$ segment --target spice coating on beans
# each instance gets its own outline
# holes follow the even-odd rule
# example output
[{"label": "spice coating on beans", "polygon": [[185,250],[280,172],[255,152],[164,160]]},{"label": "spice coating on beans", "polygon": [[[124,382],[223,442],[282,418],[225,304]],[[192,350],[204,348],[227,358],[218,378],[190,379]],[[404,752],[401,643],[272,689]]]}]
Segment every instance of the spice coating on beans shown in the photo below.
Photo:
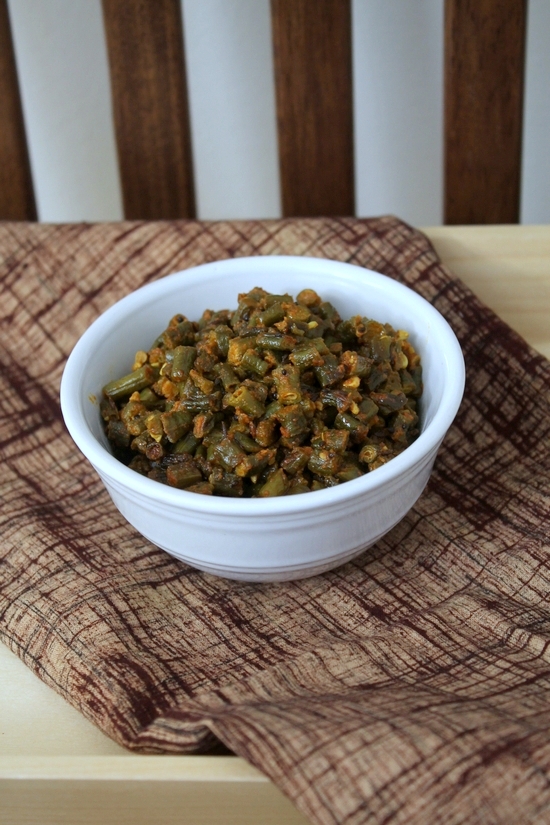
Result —
[{"label": "spice coating on beans", "polygon": [[306,493],[350,481],[377,469],[407,448],[419,436],[418,401],[422,393],[422,369],[419,357],[404,331],[359,315],[343,321],[334,306],[311,289],[303,289],[294,300],[289,294],[273,295],[258,287],[239,295],[237,310],[205,311],[198,323],[176,314],[148,351],[137,351],[131,372],[105,385],[100,409],[113,454],[135,471],[163,483],[200,494],[239,497],[268,497]]}]

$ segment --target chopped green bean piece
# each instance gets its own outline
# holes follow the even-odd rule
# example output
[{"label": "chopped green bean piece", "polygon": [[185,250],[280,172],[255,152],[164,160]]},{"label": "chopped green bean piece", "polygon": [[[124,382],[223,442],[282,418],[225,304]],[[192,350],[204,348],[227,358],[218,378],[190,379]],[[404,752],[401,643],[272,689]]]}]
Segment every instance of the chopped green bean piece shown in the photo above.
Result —
[{"label": "chopped green bean piece", "polygon": [[145,405],[140,401],[130,401],[120,410],[120,418],[129,433],[134,436],[138,436],[147,429],[146,422],[149,411]]},{"label": "chopped green bean piece", "polygon": [[192,485],[186,488],[188,492],[192,492],[204,495],[210,495],[210,496],[214,494],[214,489],[213,485],[205,481],[203,481]]},{"label": "chopped green bean piece", "polygon": [[310,488],[306,481],[297,479],[296,480],[292,479],[289,483],[286,493],[286,495],[295,495],[310,492]]},{"label": "chopped green bean piece", "polygon": [[146,456],[139,453],[133,457],[128,465],[129,468],[141,474],[142,475],[147,476],[151,469],[151,463],[146,457]]},{"label": "chopped green bean piece", "polygon": [[189,432],[184,438],[180,440],[175,444],[173,449],[173,453],[177,455],[180,454],[192,454],[200,443],[199,439],[194,436],[192,432]]},{"label": "chopped green bean piece", "polygon": [[234,337],[234,334],[230,327],[224,324],[221,324],[215,327],[214,334],[215,338],[220,355],[224,358],[228,356],[230,338]]},{"label": "chopped green bean piece", "polygon": [[234,366],[240,366],[243,357],[247,351],[255,346],[256,340],[255,338],[247,337],[237,337],[229,340],[228,355],[228,363]]},{"label": "chopped green bean piece", "polygon": [[254,435],[255,441],[263,447],[269,447],[274,443],[277,437],[276,429],[277,423],[274,418],[260,420],[256,427],[255,433]]},{"label": "chopped green bean piece", "polygon": [[242,357],[240,366],[257,374],[257,375],[264,376],[268,370],[269,366],[266,361],[259,357],[252,349],[248,349]]},{"label": "chopped green bean piece", "polygon": [[356,479],[363,475],[362,471],[357,466],[350,464],[351,465],[346,465],[340,470],[336,474],[336,476],[340,482],[344,482]]},{"label": "chopped green bean piece", "polygon": [[297,447],[290,452],[281,463],[281,466],[287,474],[294,476],[298,474],[301,474],[307,465],[312,452],[310,447],[301,448]]},{"label": "chopped green bean piece", "polygon": [[234,438],[236,442],[240,445],[245,452],[250,453],[257,453],[262,449],[260,445],[252,438],[245,433],[237,431],[234,434]]},{"label": "chopped green bean piece", "polygon": [[226,470],[233,470],[246,456],[244,450],[234,441],[228,438],[224,438],[216,444],[212,445],[211,452],[207,453],[208,459],[214,463],[219,464]]},{"label": "chopped green bean piece", "polygon": [[291,352],[290,359],[293,364],[303,369],[322,366],[324,362],[323,358],[319,352],[313,341],[308,341],[300,344]]},{"label": "chopped green bean piece", "polygon": [[231,497],[241,497],[243,494],[243,483],[242,479],[232,473],[225,472],[220,468],[215,468],[210,475],[208,480],[213,487],[214,494]]},{"label": "chopped green bean piece", "polygon": [[231,406],[245,413],[253,418],[258,418],[264,415],[265,408],[261,401],[258,400],[246,386],[241,385],[233,392],[224,396],[224,402],[225,406]]},{"label": "chopped green bean piece", "polygon": [[369,464],[373,462],[378,456],[379,452],[379,448],[376,444],[372,443],[368,443],[363,446],[359,454],[359,460],[363,463]]},{"label": "chopped green bean piece", "polygon": [[165,404],[165,399],[161,398],[154,393],[151,388],[147,387],[139,393],[141,403],[148,409],[152,410],[158,408],[163,408]]},{"label": "chopped green bean piece", "polygon": [[161,421],[164,432],[169,442],[175,443],[181,440],[191,429],[193,425],[193,416],[189,411],[181,410],[171,410],[161,415]]},{"label": "chopped green bean piece", "polygon": [[353,431],[358,429],[361,425],[361,421],[349,413],[344,412],[338,414],[335,419],[334,424],[335,428],[344,430]]},{"label": "chopped green bean piece", "polygon": [[108,420],[106,431],[108,440],[114,448],[118,448],[122,449],[128,447],[130,443],[131,437],[122,420]]},{"label": "chopped green bean piece", "polygon": [[342,456],[335,452],[330,450],[320,449],[322,450],[313,450],[312,454],[308,462],[308,469],[316,475],[325,476],[331,476],[338,472],[341,468],[343,463]]},{"label": "chopped green bean piece", "polygon": [[274,332],[262,332],[257,335],[256,341],[257,345],[262,348],[278,351],[292,351],[296,344],[296,339],[292,336]]},{"label": "chopped green bean piece", "polygon": [[407,402],[407,398],[403,392],[396,392],[392,391],[388,392],[371,393],[371,400],[373,400],[380,410],[386,413],[394,412],[403,408]]},{"label": "chopped green bean piece", "polygon": [[295,404],[300,401],[301,397],[300,371],[297,366],[290,364],[285,364],[279,366],[273,370],[272,375],[274,382],[277,399],[282,405]]},{"label": "chopped green bean piece", "polygon": [[374,416],[378,414],[379,410],[378,406],[374,402],[371,398],[366,398],[359,404],[359,410],[361,414],[362,420],[367,421],[371,420]]},{"label": "chopped green bean piece", "polygon": [[268,327],[274,325],[274,324],[283,320],[285,316],[285,311],[281,303],[277,301],[278,302],[273,303],[264,311],[259,315],[259,319],[264,327]]},{"label": "chopped green bean piece", "polygon": [[263,497],[298,494],[327,488],[362,477],[401,453],[420,433],[418,400],[422,393],[422,365],[406,332],[360,315],[342,320],[336,307],[309,288],[301,291],[295,300],[289,294],[271,294],[258,287],[238,296],[237,310],[205,310],[198,321],[191,321],[181,314],[174,315],[149,350],[137,350],[130,373],[105,385],[99,411],[114,455],[137,472],[162,483],[205,495]]},{"label": "chopped green bean piece", "polygon": [[167,482],[171,486],[183,489],[199,483],[203,481],[202,475],[199,469],[191,462],[185,462],[169,466],[166,471]]},{"label": "chopped green bean piece", "polygon": [[118,379],[110,382],[103,387],[103,393],[116,401],[129,397],[134,392],[138,392],[153,384],[157,378],[157,374],[153,368],[146,363],[145,365]]},{"label": "chopped green bean piece", "polygon": [[328,387],[333,385],[342,380],[345,376],[345,367],[339,363],[337,358],[329,353],[323,356],[323,364],[318,366],[314,367],[314,372],[321,387]]},{"label": "chopped green bean piece", "polygon": [[265,449],[254,454],[250,454],[243,457],[235,467],[235,474],[240,477],[250,477],[258,474],[268,466],[275,458],[275,450]]},{"label": "chopped green bean piece", "polygon": [[225,391],[227,391],[237,386],[240,382],[239,378],[232,367],[227,363],[222,363],[218,365],[217,373],[222,382]]},{"label": "chopped green bean piece", "polygon": [[348,447],[349,435],[349,431],[341,429],[334,430],[326,430],[311,439],[311,444],[314,449],[327,449],[339,453],[344,453]]},{"label": "chopped green bean piece", "polygon": [[286,491],[288,487],[288,484],[285,472],[280,468],[270,475],[268,479],[259,490],[258,495],[260,497],[270,497],[283,495]]},{"label": "chopped green bean piece", "polygon": [[307,288],[302,290],[296,297],[296,302],[301,305],[311,308],[317,307],[321,304],[322,300],[318,294],[312,289]]},{"label": "chopped green bean piece", "polygon": [[197,356],[197,349],[193,346],[179,346],[175,348],[171,368],[171,376],[174,381],[181,381],[187,379]]},{"label": "chopped green bean piece", "polygon": [[298,404],[283,406],[275,415],[281,426],[281,433],[284,438],[290,440],[299,440],[303,438],[307,435],[309,429],[307,420],[302,410]]}]

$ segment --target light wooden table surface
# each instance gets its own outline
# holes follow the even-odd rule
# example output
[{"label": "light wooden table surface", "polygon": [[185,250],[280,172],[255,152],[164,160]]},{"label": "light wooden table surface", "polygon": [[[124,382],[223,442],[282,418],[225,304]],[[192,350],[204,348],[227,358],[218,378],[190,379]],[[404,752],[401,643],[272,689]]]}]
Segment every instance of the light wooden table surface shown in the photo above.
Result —
[{"label": "light wooden table surface", "polygon": [[490,307],[538,351],[550,359],[550,225],[532,226],[505,226],[435,227],[423,230],[430,238],[442,260],[459,277]]},{"label": "light wooden table surface", "polygon": [[[229,756],[134,756],[112,742],[37,678],[6,647],[0,644],[0,825],[182,825],[303,825],[306,821],[272,783],[240,758]],[[440,227],[424,229],[444,262],[491,307],[539,351],[550,358],[550,226],[498,226],[490,227]]]}]

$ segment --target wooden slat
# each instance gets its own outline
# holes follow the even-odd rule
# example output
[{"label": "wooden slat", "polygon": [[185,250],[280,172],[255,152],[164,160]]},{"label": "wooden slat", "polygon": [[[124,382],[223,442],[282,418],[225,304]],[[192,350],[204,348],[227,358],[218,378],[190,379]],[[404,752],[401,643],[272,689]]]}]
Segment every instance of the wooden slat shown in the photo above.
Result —
[{"label": "wooden slat", "polygon": [[25,133],[7,5],[7,0],[0,0],[0,220],[36,220],[36,210]]},{"label": "wooden slat", "polygon": [[103,10],[110,69],[114,116],[125,216],[130,219],[169,219],[194,217],[195,211],[187,94],[185,75],[180,0],[103,0]]},{"label": "wooden slat", "polygon": [[351,48],[351,16],[349,0],[271,0],[272,25],[276,87],[280,170],[284,216],[354,215],[354,191]]},{"label": "wooden slat", "polygon": [[519,220],[520,178],[526,12],[526,0],[446,0],[445,13],[445,222],[449,224],[483,224],[514,223]]}]

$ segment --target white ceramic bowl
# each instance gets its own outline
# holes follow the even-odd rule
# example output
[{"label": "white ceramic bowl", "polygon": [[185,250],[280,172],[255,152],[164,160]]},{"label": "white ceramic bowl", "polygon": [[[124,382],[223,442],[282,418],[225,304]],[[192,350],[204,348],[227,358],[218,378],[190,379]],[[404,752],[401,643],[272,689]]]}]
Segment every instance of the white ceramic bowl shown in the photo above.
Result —
[{"label": "white ceramic bowl", "polygon": [[[464,389],[464,361],[457,339],[444,318],[422,297],[386,276],[355,266],[318,258],[269,256],[225,260],[188,269],[149,284],[122,299],[98,318],[82,336],[68,359],[61,385],[61,406],[66,425],[74,441],[99,474],[120,513],[145,537],[177,558],[197,568],[223,577],[260,582],[287,580],[311,576],[343,564],[373,544],[401,520],[421,494],[427,482],[440,444],[457,412]],[[296,496],[247,500],[206,496],[165,486],[126,467],[112,456],[102,428],[97,400],[105,383],[127,372],[137,349],[146,349],[178,311],[196,321],[205,309],[236,308],[238,294],[259,285],[271,292],[296,294],[308,286],[333,303],[344,318],[359,314],[407,330],[423,362],[424,391],[421,403],[421,435],[398,457],[363,477],[334,487]]]}]

